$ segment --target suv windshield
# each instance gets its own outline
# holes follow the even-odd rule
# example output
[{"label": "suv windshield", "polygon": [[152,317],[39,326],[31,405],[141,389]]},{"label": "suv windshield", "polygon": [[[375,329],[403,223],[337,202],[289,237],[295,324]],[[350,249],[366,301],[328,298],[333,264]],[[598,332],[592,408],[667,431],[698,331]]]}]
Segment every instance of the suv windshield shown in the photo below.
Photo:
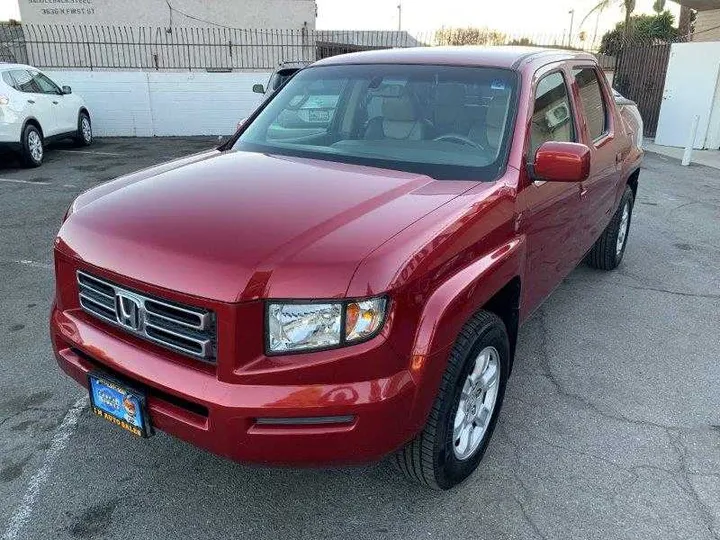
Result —
[{"label": "suv windshield", "polygon": [[438,179],[456,179],[493,180],[504,170],[516,105],[517,77],[514,71],[492,68],[425,65],[372,65],[313,66],[297,73],[266,106],[240,136],[235,145],[235,149],[352,163],[425,174]]}]

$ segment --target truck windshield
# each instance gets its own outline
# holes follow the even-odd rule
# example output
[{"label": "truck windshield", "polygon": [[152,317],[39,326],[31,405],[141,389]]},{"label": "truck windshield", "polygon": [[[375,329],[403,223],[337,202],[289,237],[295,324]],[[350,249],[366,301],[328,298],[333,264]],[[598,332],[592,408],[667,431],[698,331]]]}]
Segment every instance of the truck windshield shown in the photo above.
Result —
[{"label": "truck windshield", "polygon": [[505,168],[517,100],[517,74],[509,70],[492,68],[425,65],[372,64],[311,67],[300,72],[281,89],[238,138],[233,149],[311,158],[379,167],[424,174],[437,179],[466,179],[489,181],[496,179]]}]

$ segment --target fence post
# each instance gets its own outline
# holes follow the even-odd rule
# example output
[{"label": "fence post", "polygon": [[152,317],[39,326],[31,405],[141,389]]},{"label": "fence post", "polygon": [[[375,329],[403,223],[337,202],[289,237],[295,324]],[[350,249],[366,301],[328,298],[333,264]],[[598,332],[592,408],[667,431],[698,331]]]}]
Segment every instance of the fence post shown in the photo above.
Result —
[{"label": "fence post", "polygon": [[692,152],[694,147],[694,143],[697,133],[699,125],[699,115],[695,115],[693,120],[681,164],[684,166],[688,166],[690,164]]},{"label": "fence post", "polygon": [[85,37],[85,43],[87,48],[88,54],[89,67],[92,72],[93,69],[92,48],[91,49],[90,43],[88,39],[87,32],[84,37]]}]

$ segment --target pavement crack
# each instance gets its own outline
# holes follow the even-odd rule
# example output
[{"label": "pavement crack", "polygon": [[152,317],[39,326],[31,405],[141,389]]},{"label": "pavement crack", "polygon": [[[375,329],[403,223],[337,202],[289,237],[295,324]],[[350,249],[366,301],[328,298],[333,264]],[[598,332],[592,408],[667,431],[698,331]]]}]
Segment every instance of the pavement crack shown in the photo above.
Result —
[{"label": "pavement crack", "polygon": [[693,503],[709,533],[716,540],[720,540],[720,535],[715,528],[715,519],[711,509],[708,505],[704,503],[689,477],[693,474],[688,470],[687,459],[687,450],[682,442],[678,433],[671,429],[667,429],[667,434],[672,446],[679,457],[679,467],[678,474],[672,476],[679,487],[683,490]]},{"label": "pavement crack", "polygon": [[[612,282],[615,286],[625,288],[643,291],[648,291],[661,293],[684,297],[712,299],[720,299],[720,294],[700,293],[673,290],[661,287],[654,287],[643,285],[634,285],[618,282]],[[593,284],[597,284],[598,282],[594,280],[590,280],[579,278],[568,278],[567,282],[572,283]]]},{"label": "pavement crack", "polygon": [[542,306],[536,313],[539,321],[541,334],[540,339],[540,355],[542,362],[543,374],[561,396],[578,403],[602,417],[644,427],[652,427],[664,430],[675,427],[646,420],[640,420],[626,417],[620,413],[613,413],[603,410],[583,396],[565,389],[553,372],[551,364],[548,342],[548,330],[545,318],[546,318],[545,310]]},{"label": "pavement crack", "polygon": [[[532,498],[530,490],[523,480],[519,472],[521,466],[517,446],[508,433],[503,427],[502,431],[511,448],[511,452],[515,466],[511,470],[513,477],[520,486],[526,499]],[[547,540],[547,536],[543,533],[528,511],[522,499],[517,494],[513,494],[513,498],[517,504],[523,519],[533,531],[536,536],[543,540]]]}]

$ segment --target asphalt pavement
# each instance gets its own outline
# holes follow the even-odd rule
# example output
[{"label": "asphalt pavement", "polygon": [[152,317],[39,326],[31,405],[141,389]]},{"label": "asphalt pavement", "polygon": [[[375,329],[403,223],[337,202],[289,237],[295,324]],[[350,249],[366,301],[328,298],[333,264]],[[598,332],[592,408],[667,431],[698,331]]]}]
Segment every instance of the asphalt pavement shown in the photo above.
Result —
[{"label": "asphalt pavement", "polygon": [[0,520],[0,539],[279,539],[471,538],[476,539],[720,539],[720,171],[701,166],[681,167],[677,160],[649,153],[646,157],[625,258],[620,268],[608,274],[580,265],[521,330],[516,360],[498,427],[481,467],[469,481],[450,492],[436,493],[408,484],[385,462],[358,468],[329,470],[256,468],[223,460],[162,433],[148,440],[140,440],[88,413],[84,392],[57,368],[49,342],[46,322],[53,294],[52,242],[67,206],[79,192],[115,176],[213,146],[212,138],[167,138],[159,139],[105,139],[84,150],[58,144],[40,169],[22,169],[6,155],[0,155]]}]

